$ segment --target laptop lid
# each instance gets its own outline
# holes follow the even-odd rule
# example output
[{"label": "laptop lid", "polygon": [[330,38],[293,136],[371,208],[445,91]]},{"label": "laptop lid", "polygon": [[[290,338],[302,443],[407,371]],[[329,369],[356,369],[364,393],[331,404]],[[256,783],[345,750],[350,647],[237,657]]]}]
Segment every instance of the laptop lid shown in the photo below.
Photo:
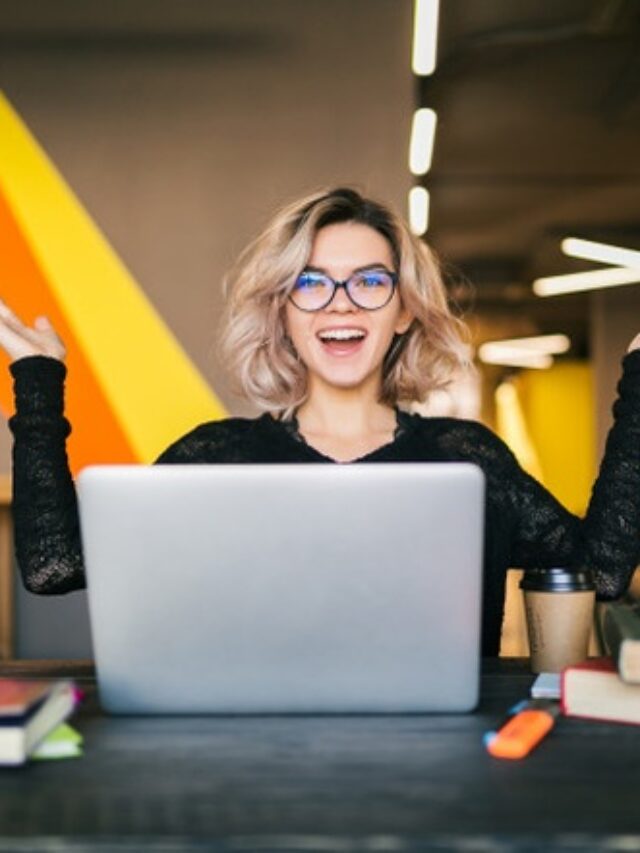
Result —
[{"label": "laptop lid", "polygon": [[78,489],[92,631],[100,696],[106,710],[118,713],[411,712],[472,710],[478,699],[480,639],[484,478],[478,467],[464,463],[353,464],[343,465],[93,466],[80,473]]}]

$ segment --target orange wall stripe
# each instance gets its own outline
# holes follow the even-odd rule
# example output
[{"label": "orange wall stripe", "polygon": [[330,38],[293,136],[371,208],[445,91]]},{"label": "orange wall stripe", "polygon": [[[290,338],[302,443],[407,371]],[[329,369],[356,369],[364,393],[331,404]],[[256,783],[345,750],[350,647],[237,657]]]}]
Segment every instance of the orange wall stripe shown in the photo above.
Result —
[{"label": "orange wall stripe", "polygon": [[[76,196],[5,97],[0,92],[0,185],[10,210],[74,338],[81,347],[91,369],[137,457],[144,462],[152,461],[167,444],[200,422],[225,416],[224,407]],[[96,423],[94,413],[90,413],[93,429]]]},{"label": "orange wall stripe", "polygon": [[[67,362],[72,379],[67,386],[67,411],[74,429],[69,442],[69,458],[74,473],[86,464],[104,462],[136,462],[137,458],[116,420],[110,406],[97,382],[85,357],[52,295],[43,276],[22,236],[3,196],[0,191],[0,295],[21,318],[30,323],[40,314],[46,314],[63,337],[68,351]],[[7,369],[0,369],[0,406],[7,416],[13,412],[12,379]],[[9,359],[2,353],[0,359],[3,368],[8,365]]]}]

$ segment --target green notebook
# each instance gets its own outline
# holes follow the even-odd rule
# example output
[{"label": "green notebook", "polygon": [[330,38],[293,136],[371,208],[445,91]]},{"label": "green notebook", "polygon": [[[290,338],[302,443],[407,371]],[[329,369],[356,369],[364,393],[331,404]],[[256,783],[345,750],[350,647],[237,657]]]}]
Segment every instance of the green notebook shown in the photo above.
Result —
[{"label": "green notebook", "polygon": [[56,727],[39,745],[29,758],[44,760],[45,759],[60,759],[65,758],[78,757],[82,755],[82,747],[83,739],[82,735],[69,725],[64,723]]}]

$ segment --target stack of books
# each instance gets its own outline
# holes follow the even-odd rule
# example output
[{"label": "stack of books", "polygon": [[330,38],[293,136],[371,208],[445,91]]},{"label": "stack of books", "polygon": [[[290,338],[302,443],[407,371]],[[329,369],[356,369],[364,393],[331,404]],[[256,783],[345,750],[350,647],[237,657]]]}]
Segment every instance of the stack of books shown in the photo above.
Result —
[{"label": "stack of books", "polygon": [[66,680],[23,680],[0,678],[0,765],[17,765],[25,763],[31,757],[63,757],[80,753],[80,737],[68,726],[62,725],[75,708],[78,700],[78,692],[73,682]]},{"label": "stack of books", "polygon": [[563,713],[572,716],[635,724],[640,724],[640,601],[627,600],[604,605],[601,623],[602,638],[609,656],[590,660],[564,670],[561,679],[561,706]]}]

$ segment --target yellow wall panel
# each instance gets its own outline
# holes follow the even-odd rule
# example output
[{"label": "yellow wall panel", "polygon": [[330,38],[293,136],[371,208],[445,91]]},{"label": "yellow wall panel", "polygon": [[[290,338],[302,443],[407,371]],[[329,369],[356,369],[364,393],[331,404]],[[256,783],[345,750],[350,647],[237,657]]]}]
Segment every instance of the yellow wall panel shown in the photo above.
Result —
[{"label": "yellow wall panel", "polygon": [[23,237],[73,337],[83,353],[130,446],[141,461],[150,461],[171,441],[199,422],[220,418],[225,414],[224,408],[95,224],[7,101],[0,92],[0,189]]},{"label": "yellow wall panel", "polygon": [[[66,412],[75,426],[68,443],[69,463],[74,474],[88,463],[125,463],[138,461],[112,411],[111,407],[88,364],[83,351],[76,341],[47,284],[32,256],[0,191],[0,295],[26,323],[32,324],[36,316],[43,314],[47,315],[64,339],[67,350],[66,359],[72,378],[66,389]],[[2,353],[0,357],[0,364],[8,368],[0,372],[0,405],[7,416],[13,413],[14,404],[12,382],[8,367],[9,359]]]},{"label": "yellow wall panel", "polygon": [[592,369],[586,361],[561,361],[548,370],[530,370],[521,372],[516,383],[528,429],[540,463],[544,483],[567,508],[581,516],[585,512],[596,472],[595,445],[595,408]]}]

